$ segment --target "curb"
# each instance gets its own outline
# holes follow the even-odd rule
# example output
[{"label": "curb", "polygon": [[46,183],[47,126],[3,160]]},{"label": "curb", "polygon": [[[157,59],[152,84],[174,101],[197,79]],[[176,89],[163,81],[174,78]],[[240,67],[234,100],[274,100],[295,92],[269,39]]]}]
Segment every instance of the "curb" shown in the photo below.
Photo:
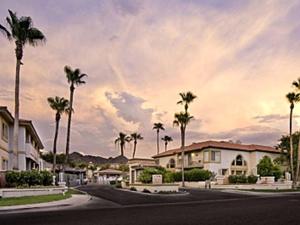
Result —
[{"label": "curb", "polygon": [[[67,199],[55,201],[44,203],[40,203],[24,205],[4,206],[0,207],[0,213],[5,213],[16,212],[25,210],[40,209],[49,209],[53,208],[70,207],[75,207],[86,203],[92,199],[93,198],[89,195],[79,195],[73,194],[72,197]],[[82,199],[81,196],[85,196],[85,199]],[[80,199],[75,199],[78,198]]]}]

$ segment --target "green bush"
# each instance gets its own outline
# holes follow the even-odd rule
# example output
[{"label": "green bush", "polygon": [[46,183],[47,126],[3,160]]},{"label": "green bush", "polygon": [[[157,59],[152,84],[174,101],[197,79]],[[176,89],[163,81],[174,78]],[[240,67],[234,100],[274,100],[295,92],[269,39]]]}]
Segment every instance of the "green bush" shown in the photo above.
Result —
[{"label": "green bush", "polygon": [[141,173],[138,178],[140,182],[145,183],[151,183],[152,181],[152,175],[156,174],[160,174],[164,176],[167,171],[164,168],[160,167],[158,168],[145,168]]},{"label": "green bush", "polygon": [[253,175],[249,175],[247,178],[247,183],[251,184],[255,184],[257,182],[258,178],[257,176]]},{"label": "green bush", "polygon": [[277,164],[275,166],[270,157],[266,156],[264,156],[260,161],[258,165],[257,166],[257,171],[260,176],[274,176],[276,181],[282,176],[282,172]]},{"label": "green bush", "polygon": [[147,189],[143,189],[143,191],[141,192],[146,193],[152,193]]},{"label": "green bush", "polygon": [[[207,170],[199,169],[195,168],[184,172],[185,180],[186,181],[202,181],[209,180],[212,176],[212,172],[211,172]],[[172,172],[172,176],[173,182],[178,182],[182,181],[182,173],[180,172],[174,172],[173,174]]]},{"label": "green bush", "polygon": [[28,187],[37,185],[41,185],[46,186],[51,185],[52,181],[52,175],[50,172],[46,171],[41,171],[34,170],[30,171],[20,171],[22,172],[16,171],[8,171],[6,174],[6,182],[8,187]]},{"label": "green bush", "polygon": [[132,191],[136,191],[138,190],[134,187],[131,187],[130,190]]},{"label": "green bush", "polygon": [[109,180],[110,185],[116,185],[116,181],[114,180],[110,181]]},{"label": "green bush", "polygon": [[229,183],[234,184],[242,184],[247,183],[248,179],[247,178],[245,175],[231,175],[228,177]]},{"label": "green bush", "polygon": [[168,171],[164,174],[163,181],[166,183],[173,183],[175,180],[174,175],[175,174],[170,171]]}]

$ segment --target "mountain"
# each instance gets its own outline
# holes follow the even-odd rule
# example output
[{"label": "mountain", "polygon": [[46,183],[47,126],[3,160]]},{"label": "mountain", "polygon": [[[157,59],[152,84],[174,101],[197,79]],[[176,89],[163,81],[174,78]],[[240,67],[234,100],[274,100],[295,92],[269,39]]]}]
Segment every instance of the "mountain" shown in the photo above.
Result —
[{"label": "mountain", "polygon": [[87,163],[87,164],[91,162],[94,164],[99,164],[97,165],[104,164],[125,164],[128,162],[128,158],[124,156],[121,156],[121,155],[114,158],[112,157],[108,158],[104,158],[100,156],[84,155],[81,154],[77,152],[72,152],[69,156],[70,161],[72,161],[78,163]]}]

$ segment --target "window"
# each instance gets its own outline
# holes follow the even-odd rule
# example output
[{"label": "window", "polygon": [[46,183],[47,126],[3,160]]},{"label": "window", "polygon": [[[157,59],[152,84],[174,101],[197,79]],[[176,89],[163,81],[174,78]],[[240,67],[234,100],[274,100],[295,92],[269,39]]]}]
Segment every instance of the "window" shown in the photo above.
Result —
[{"label": "window", "polygon": [[2,159],[2,170],[8,170],[8,160],[4,159]]},{"label": "window", "polygon": [[205,151],[204,154],[204,162],[209,162],[209,151]]},{"label": "window", "polygon": [[231,165],[234,166],[247,166],[247,163],[246,162],[241,155],[239,155],[233,160]]},{"label": "window", "polygon": [[221,159],[221,155],[220,151],[211,151],[211,161],[214,162],[220,162]]},{"label": "window", "polygon": [[8,125],[6,123],[2,122],[2,138],[3,140],[8,141]]},{"label": "window", "polygon": [[175,161],[172,157],[172,159],[170,159],[168,164],[167,167],[170,168],[175,168]]},{"label": "window", "polygon": [[26,132],[26,143],[30,143],[31,140],[30,135],[27,129]]}]

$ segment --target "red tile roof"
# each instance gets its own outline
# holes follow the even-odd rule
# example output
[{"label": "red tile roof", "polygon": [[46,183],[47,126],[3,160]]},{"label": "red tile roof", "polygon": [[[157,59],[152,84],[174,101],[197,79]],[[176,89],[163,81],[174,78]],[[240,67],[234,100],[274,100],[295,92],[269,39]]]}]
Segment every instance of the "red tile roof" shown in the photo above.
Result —
[{"label": "red tile roof", "polygon": [[[245,144],[241,144],[223,141],[204,141],[206,142],[202,142],[194,143],[190,145],[185,147],[184,152],[189,152],[197,150],[202,150],[206,148],[214,148],[228,150],[234,150],[251,152],[255,151],[264,152],[276,153],[280,153],[280,150],[273,147],[260,145],[252,144],[247,145]],[[172,149],[162,153],[153,156],[153,158],[158,158],[175,154],[182,152],[180,148],[175,148],[177,149]]]}]

